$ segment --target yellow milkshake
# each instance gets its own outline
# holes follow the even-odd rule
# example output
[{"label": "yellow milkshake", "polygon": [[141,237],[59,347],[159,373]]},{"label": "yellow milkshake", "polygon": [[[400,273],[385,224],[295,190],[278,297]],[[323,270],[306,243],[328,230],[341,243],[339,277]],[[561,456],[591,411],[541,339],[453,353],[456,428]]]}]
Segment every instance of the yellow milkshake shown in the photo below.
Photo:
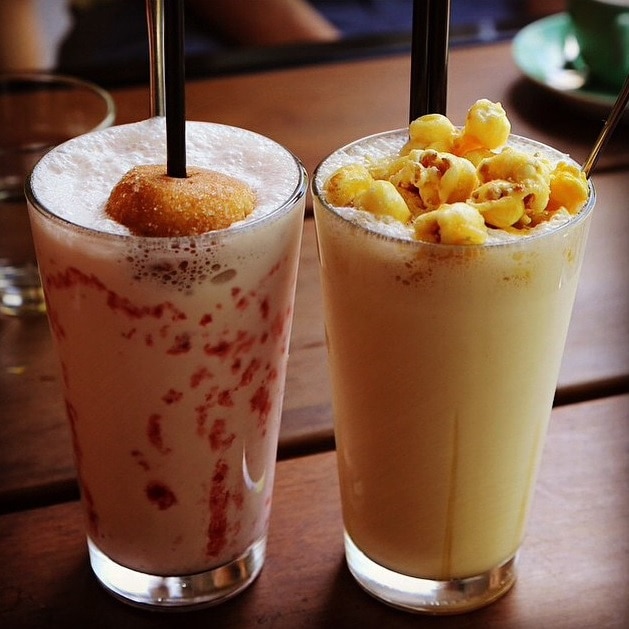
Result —
[{"label": "yellow milkshake", "polygon": [[[435,187],[408,203],[407,215],[392,190],[367,192],[360,174],[337,170],[344,165],[365,168],[379,181],[386,180],[382,173],[400,173],[398,154],[410,155],[407,129],[368,138],[338,151],[319,167],[313,185],[320,256],[346,547],[350,568],[364,587],[392,604],[421,611],[444,612],[464,611],[489,602],[508,589],[515,578],[513,559],[522,541],[577,285],[593,194],[586,209],[574,213],[546,202],[543,219],[529,208],[510,225],[500,229],[477,220],[481,179],[462,193],[466,200],[430,203]],[[529,154],[543,151],[552,165],[567,158],[539,144],[511,137],[511,145]],[[396,582],[385,580],[399,574],[410,578],[405,594],[396,592]],[[337,197],[352,189],[346,208],[336,207],[326,200]],[[453,581],[458,583],[461,594],[433,594]],[[421,192],[422,182],[434,183],[426,173],[415,177]],[[488,147],[471,170],[481,169]],[[505,214],[491,210],[493,223]],[[373,576],[381,566],[386,577]],[[493,579],[491,587],[478,584]]]}]

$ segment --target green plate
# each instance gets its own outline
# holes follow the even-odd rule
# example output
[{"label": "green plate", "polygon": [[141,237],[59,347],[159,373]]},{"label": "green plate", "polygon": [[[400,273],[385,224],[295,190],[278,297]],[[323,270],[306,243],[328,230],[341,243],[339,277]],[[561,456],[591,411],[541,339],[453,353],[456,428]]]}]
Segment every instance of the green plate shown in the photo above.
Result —
[{"label": "green plate", "polygon": [[560,95],[596,115],[607,112],[616,99],[616,93],[586,83],[581,87],[575,87],[573,73],[565,71],[566,63],[566,39],[572,37],[572,26],[569,16],[563,12],[539,20],[528,25],[518,32],[513,40],[512,49],[514,59],[520,70],[532,81]]}]

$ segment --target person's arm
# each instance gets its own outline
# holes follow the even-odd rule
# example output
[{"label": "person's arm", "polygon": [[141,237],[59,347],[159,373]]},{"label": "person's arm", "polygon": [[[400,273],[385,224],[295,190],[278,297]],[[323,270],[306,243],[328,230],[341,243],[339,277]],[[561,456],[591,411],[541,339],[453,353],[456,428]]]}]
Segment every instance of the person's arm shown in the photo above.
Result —
[{"label": "person's arm", "polygon": [[35,0],[0,0],[0,70],[4,71],[27,70],[41,69],[44,59],[44,48],[38,13]]},{"label": "person's arm", "polygon": [[207,22],[214,30],[233,42],[245,45],[277,45],[302,42],[317,42],[334,41],[340,38],[339,30],[305,0],[187,0],[188,4],[198,16]]}]

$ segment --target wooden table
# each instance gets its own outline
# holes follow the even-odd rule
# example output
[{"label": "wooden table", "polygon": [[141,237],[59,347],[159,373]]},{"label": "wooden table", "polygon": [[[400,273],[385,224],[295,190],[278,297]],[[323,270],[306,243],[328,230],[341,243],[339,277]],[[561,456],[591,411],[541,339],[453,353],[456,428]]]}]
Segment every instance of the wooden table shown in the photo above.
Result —
[{"label": "wooden table", "polygon": [[[520,581],[507,597],[483,611],[451,619],[417,617],[393,610],[367,597],[354,583],[344,565],[314,229],[311,216],[306,219],[300,269],[267,564],[255,586],[226,605],[180,617],[143,613],[118,603],[100,589],[88,568],[68,436],[59,389],[59,376],[45,319],[0,319],[0,514],[0,627],[139,627],[187,622],[192,626],[331,627],[377,626],[518,627],[629,627],[629,561],[627,471],[629,376],[629,300],[625,271],[629,266],[629,124],[620,129],[601,160],[595,179],[598,201],[564,359],[549,438],[528,537],[522,552]],[[368,134],[407,124],[409,60],[404,56],[189,82],[187,96],[188,119],[219,121],[248,128],[275,138],[299,155],[310,172],[325,155],[342,144]],[[453,50],[450,63],[449,116],[460,124],[470,103],[482,97],[501,101],[509,112],[514,132],[547,142],[583,161],[601,126],[601,121],[570,108],[569,103],[524,81],[510,58],[508,43]],[[149,110],[146,88],[115,89],[119,123],[143,119]]]},{"label": "wooden table", "polygon": [[0,517],[0,549],[4,582],[0,587],[0,621],[5,620],[4,627],[99,628],[187,627],[256,628],[402,628],[409,627],[535,629],[624,628],[629,617],[626,525],[629,515],[626,456],[629,443],[625,411],[629,395],[563,407],[554,412],[528,534],[521,552],[519,581],[507,596],[494,605],[468,615],[449,618],[419,617],[389,608],[363,593],[349,574],[343,560],[342,535],[334,453],[330,452],[282,461],[278,466],[266,564],[256,584],[231,602],[203,611],[173,616],[140,611],[116,602],[96,583],[87,562],[80,509],[76,501]]}]

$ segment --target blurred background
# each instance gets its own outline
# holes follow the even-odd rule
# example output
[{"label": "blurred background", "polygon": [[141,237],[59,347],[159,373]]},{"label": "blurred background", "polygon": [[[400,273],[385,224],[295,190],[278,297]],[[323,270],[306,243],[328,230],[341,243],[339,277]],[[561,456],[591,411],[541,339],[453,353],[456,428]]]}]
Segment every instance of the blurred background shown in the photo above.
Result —
[{"label": "blurred background", "polygon": [[[409,52],[412,0],[186,0],[186,69],[188,78],[272,69],[296,65]],[[54,70],[92,80],[106,87],[146,83],[148,79],[148,53],[145,0],[0,0],[0,70]],[[564,10],[565,0],[451,0],[451,46],[494,41],[511,37],[523,26],[544,16]]]}]

